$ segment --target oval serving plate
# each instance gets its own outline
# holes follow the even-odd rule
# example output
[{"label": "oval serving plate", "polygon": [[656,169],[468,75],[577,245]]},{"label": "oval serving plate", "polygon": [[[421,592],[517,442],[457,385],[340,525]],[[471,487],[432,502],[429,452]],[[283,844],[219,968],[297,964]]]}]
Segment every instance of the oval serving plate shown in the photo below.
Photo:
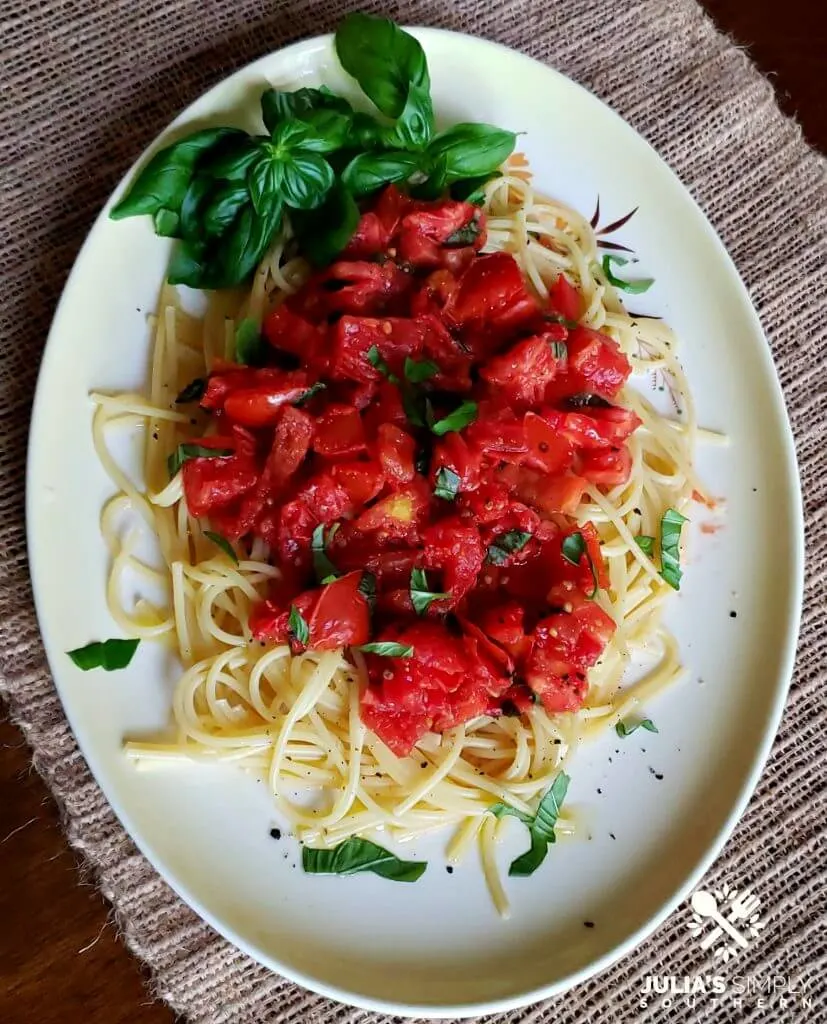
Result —
[{"label": "oval serving plate", "polygon": [[[148,218],[111,223],[106,205],[83,247],[58,308],[44,357],[33,415],[27,481],[29,551],[37,609],[50,665],[70,723],[95,777],[134,841],[184,900],[230,941],[276,971],[330,997],[390,1013],[454,1017],[502,1010],[560,992],[598,971],[635,946],[677,906],[709,866],[742,812],[767,756],[787,694],[799,618],[803,559],[800,497],[793,445],[768,346],[742,283],[714,231],[672,172],[635,132],[591,94],[540,63],[490,42],[437,30],[415,30],[428,55],[435,109],[441,121],[482,120],[527,133],[521,142],[540,188],[589,214],[599,193],[605,217],[641,207],[622,234],[657,283],[635,309],[664,316],[676,331],[702,425],[727,432],[732,446],[698,449],[698,469],[727,507],[722,529],[709,533],[711,513],[695,505],[684,586],[667,617],[677,636],[689,675],[648,709],[661,731],[621,740],[612,732],[582,748],[571,763],[570,805],[576,808],[580,835],[556,844],[541,871],[530,879],[506,879],[513,917],[502,922],[493,910],[475,854],[451,874],[445,871],[441,836],[417,844],[415,852],[431,865],[417,885],[394,885],[373,876],[325,877],[303,875],[296,841],[270,839],[269,828],[278,824],[263,786],[241,772],[219,767],[139,771],[122,756],[122,739],[165,728],[177,667],[151,644],[143,644],[128,669],[116,675],[79,672],[64,653],[89,640],[118,634],[105,606],[107,552],[98,529],[101,506],[112,490],[92,446],[90,389],[143,387],[150,343],[146,315],[154,309],[169,255],[169,242],[155,236]],[[323,83],[346,93],[349,87],[335,60],[330,36],[299,43],[241,69],[185,110],[163,139],[207,122],[255,128],[258,96],[267,82],[288,88]],[[515,832],[515,849],[504,843],[500,859],[505,867],[522,840]]]}]

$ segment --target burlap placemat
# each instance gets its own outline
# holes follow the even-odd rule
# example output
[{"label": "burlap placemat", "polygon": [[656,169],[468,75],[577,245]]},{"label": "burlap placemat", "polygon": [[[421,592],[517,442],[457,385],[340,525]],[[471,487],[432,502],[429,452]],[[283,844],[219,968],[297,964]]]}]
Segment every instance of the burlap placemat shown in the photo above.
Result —
[{"label": "burlap placemat", "polygon": [[[827,201],[824,161],[807,148],[796,125],[778,112],[771,86],[690,0],[607,0],[411,2],[380,5],[402,23],[439,25],[496,39],[552,64],[602,96],[656,146],[701,203],[736,261],[769,334],[797,439],[808,525],[809,574],[799,660],[784,722],[759,790],[706,883],[749,882],[762,894],[767,925],[762,937],[739,959],[738,974],[781,977],[809,993],[812,1008],[762,1009],[753,997],[738,1005],[721,999],[678,1000],[671,1010],[638,1007],[644,976],[711,973],[710,959],[690,938],[677,914],[635,952],[574,992],[531,1009],[490,1018],[499,1022],[825,1020],[825,777],[825,623],[827,535],[826,385]],[[56,0],[22,3],[4,15],[0,164],[3,168],[0,265],[4,284],[0,362],[0,686],[33,751],[35,763],[62,807],[69,841],[89,860],[129,948],[149,966],[155,993],[193,1022],[383,1022],[391,1019],[339,1007],[273,975],[222,940],[183,905],[136,850],[97,788],[70,734],[46,666],[31,601],[24,546],[22,479],[31,401],[40,355],[57,298],[86,230],[111,189],[138,152],[185,105],[227,72],[296,38],[329,30],[351,5],[377,10],[380,4],[327,0],[298,3],[251,0]]]}]

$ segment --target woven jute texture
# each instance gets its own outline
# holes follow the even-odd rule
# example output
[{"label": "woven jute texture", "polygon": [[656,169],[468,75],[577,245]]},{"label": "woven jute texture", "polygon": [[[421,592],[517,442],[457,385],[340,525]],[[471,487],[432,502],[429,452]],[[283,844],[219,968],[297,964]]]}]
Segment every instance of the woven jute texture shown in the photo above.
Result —
[{"label": "woven jute texture", "polygon": [[[779,113],[770,85],[691,0],[514,0],[412,1],[383,7],[400,22],[448,27],[495,39],[552,64],[605,99],[654,144],[698,199],[735,259],[769,336],[797,440],[807,517],[809,568],[799,659],[783,724],[758,791],[706,882],[749,881],[762,895],[768,921],[762,938],[738,959],[738,975],[782,976],[809,993],[812,1009],[765,1009],[747,999],[743,1009],[720,1000],[678,1001],[672,1010],[638,1007],[644,976],[708,973],[713,969],[676,914],[634,953],[571,993],[529,1009],[490,1018],[497,1022],[755,1021],[827,1021],[825,898],[827,875],[825,840],[825,604],[827,600],[827,393],[827,194],[824,161],[807,148],[796,125]],[[0,365],[0,682],[11,711],[32,748],[35,762],[63,810],[68,839],[90,864],[129,948],[149,967],[155,992],[191,1022],[319,1023],[391,1020],[338,1006],[269,973],[223,940],[184,906],[136,850],[93,781],[64,718],[43,655],[31,599],[24,545],[22,482],[32,391],[50,319],[71,263],[97,210],[135,156],[180,109],[231,70],[296,38],[330,30],[351,5],[343,0],[49,0],[18,1],[3,13],[0,116],[2,319]]]}]

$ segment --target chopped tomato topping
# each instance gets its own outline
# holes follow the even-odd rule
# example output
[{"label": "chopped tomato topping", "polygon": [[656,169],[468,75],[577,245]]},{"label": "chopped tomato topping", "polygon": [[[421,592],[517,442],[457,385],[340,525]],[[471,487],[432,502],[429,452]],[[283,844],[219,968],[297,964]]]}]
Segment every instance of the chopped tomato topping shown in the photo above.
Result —
[{"label": "chopped tomato topping", "polygon": [[268,365],[254,368],[216,360],[200,404],[213,418],[209,433],[181,453],[183,486],[189,512],[234,542],[264,539],[280,576],[250,614],[250,629],[255,639],[320,650],[386,643],[390,653],[364,652],[369,677],[360,697],[363,721],[397,754],[405,756],[427,731],[443,731],[482,715],[524,714],[540,704],[550,713],[574,712],[587,697],[588,674],[614,633],[614,623],[592,598],[610,583],[596,526],[575,521],[586,488],[610,488],[626,482],[633,466],[628,442],[641,420],[622,404],[621,390],[632,368],[611,336],[579,324],[583,298],[562,274],[553,282],[547,303],[538,300],[509,252],[480,253],[486,239],[486,216],[476,207],[446,198],[422,202],[391,186],[365,209],[343,257],[310,279],[263,318]]}]

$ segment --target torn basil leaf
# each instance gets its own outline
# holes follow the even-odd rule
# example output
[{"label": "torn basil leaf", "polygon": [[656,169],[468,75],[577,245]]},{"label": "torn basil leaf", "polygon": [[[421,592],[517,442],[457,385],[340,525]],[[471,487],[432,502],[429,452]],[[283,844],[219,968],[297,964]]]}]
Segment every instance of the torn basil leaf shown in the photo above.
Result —
[{"label": "torn basil leaf", "polygon": [[642,552],[650,556],[654,553],[654,536],[639,535],[635,537],[635,542]]},{"label": "torn basil leaf", "polygon": [[679,590],[682,573],[680,565],[680,544],[681,530],[684,523],[689,520],[672,507],[664,512],[661,522],[661,576],[674,590]]},{"label": "torn basil leaf", "polygon": [[496,803],[488,809],[498,817],[512,815],[528,826],[530,837],[530,848],[511,863],[508,876],[524,877],[533,874],[546,858],[548,847],[556,841],[555,829],[561,808],[567,792],[570,780],[566,773],[560,772],[549,789],[542,798],[534,816],[528,815],[504,803]]},{"label": "torn basil leaf", "polygon": [[420,568],[414,568],[411,573],[410,582],[410,594],[413,607],[417,615],[424,615],[433,601],[448,598],[449,593],[434,592],[430,590],[425,570]]},{"label": "torn basil leaf", "polygon": [[596,568],[589,552],[585,539],[579,530],[564,538],[561,547],[561,552],[564,559],[574,565],[579,567],[582,557],[586,556],[593,582],[593,591],[587,595],[590,599],[595,597],[599,588],[598,578]]},{"label": "torn basil leaf", "polygon": [[252,318],[245,318],[238,324],[235,334],[235,361],[240,364],[255,367],[262,366],[266,361],[268,346],[261,332],[257,321]]},{"label": "torn basil leaf", "polygon": [[204,535],[223,551],[231,561],[237,565],[240,562],[238,556],[228,539],[219,533],[205,529]]},{"label": "torn basil leaf", "polygon": [[330,528],[326,535],[324,523],[317,525],[312,534],[311,547],[315,574],[318,581],[322,584],[326,584],[338,578],[338,571],[327,554],[326,548],[341,525],[337,521]]},{"label": "torn basil leaf", "polygon": [[139,639],[111,639],[101,642],[94,642],[83,647],[66,652],[76,666],[85,672],[99,667],[108,672],[125,668],[130,662],[139,644]]},{"label": "torn basil leaf", "polygon": [[305,873],[323,874],[350,875],[363,872],[370,872],[390,880],[402,882],[416,882],[427,869],[427,862],[406,861],[402,860],[380,846],[368,840],[352,837],[330,849],[318,849],[304,846],[302,852],[302,866]]},{"label": "torn basil leaf", "polygon": [[489,546],[487,555],[490,562],[497,565],[505,564],[508,556],[523,549],[533,535],[527,531],[511,530],[499,536],[494,544]]},{"label": "torn basil leaf", "polygon": [[459,475],[448,467],[441,467],[436,476],[436,485],[434,491],[435,496],[444,500],[450,501],[454,501],[459,491],[461,480]]},{"label": "torn basil leaf", "polygon": [[380,641],[378,642],[372,642],[356,646],[356,649],[366,653],[371,653],[379,656],[392,657],[408,658],[412,656],[414,652],[413,646],[387,641]]},{"label": "torn basil leaf", "polygon": [[423,383],[439,373],[439,367],[435,362],[428,360],[417,361],[407,356],[404,365],[404,375],[406,380],[414,384]]},{"label": "torn basil leaf", "polygon": [[480,235],[482,230],[478,214],[475,214],[466,224],[455,231],[445,239],[443,246],[450,248],[458,248],[473,245]]},{"label": "torn basil leaf", "polygon": [[299,610],[295,605],[291,605],[288,623],[288,629],[290,634],[300,646],[307,647],[309,640],[309,626]]},{"label": "torn basil leaf", "polygon": [[168,458],[167,463],[170,478],[174,477],[179,471],[185,462],[193,458],[221,458],[234,455],[234,451],[230,449],[222,449],[203,446],[196,443],[181,443]]},{"label": "torn basil leaf", "polygon": [[615,730],[619,737],[624,738],[634,733],[639,727],[653,733],[659,733],[658,729],[651,719],[647,718],[642,720],[632,721],[621,720],[616,723]]},{"label": "torn basil leaf", "polygon": [[366,357],[373,367],[384,376],[392,383],[399,383],[398,378],[391,370],[385,359],[381,355],[377,346],[373,344],[366,353]]},{"label": "torn basil leaf", "polygon": [[603,273],[610,284],[616,288],[630,294],[641,294],[647,291],[654,283],[654,279],[650,278],[646,279],[626,280],[617,277],[612,271],[611,267],[613,263],[619,266],[624,266],[629,262],[626,258],[612,254],[607,254],[603,256],[602,265]]},{"label": "torn basil leaf", "polygon": [[478,408],[477,403],[473,401],[465,401],[451,413],[442,419],[429,424],[432,432],[438,436],[442,436],[449,432],[458,432],[476,420]]},{"label": "torn basil leaf", "polygon": [[358,587],[358,590],[366,600],[371,611],[375,608],[376,600],[376,576],[372,573],[368,571],[363,571]]},{"label": "torn basil leaf", "polygon": [[313,396],[326,389],[326,384],[323,382],[316,382],[293,403],[295,406],[299,407],[307,403]]}]

